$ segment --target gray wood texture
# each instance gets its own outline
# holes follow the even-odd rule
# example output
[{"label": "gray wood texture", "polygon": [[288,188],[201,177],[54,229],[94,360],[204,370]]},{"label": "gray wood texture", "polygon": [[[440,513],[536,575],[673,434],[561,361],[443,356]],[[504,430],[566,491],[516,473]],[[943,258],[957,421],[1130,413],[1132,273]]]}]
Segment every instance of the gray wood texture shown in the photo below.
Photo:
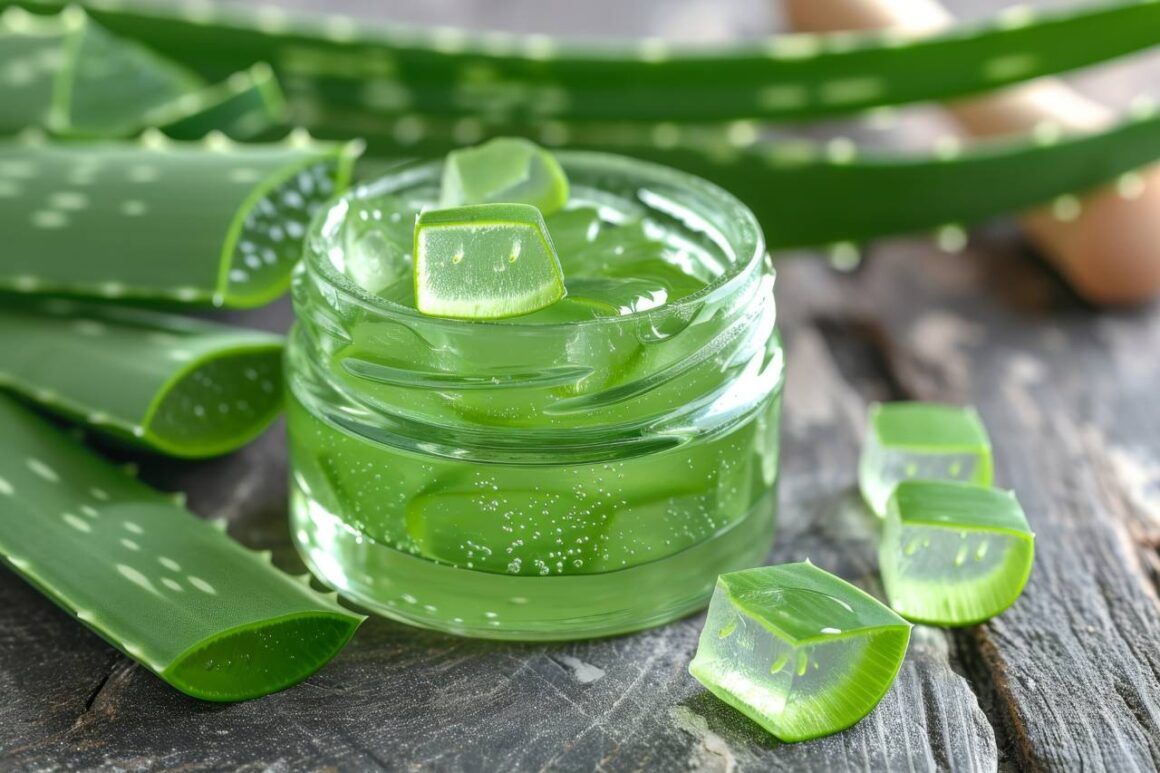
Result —
[{"label": "gray wood texture", "polygon": [[[783,746],[705,692],[687,673],[702,616],[629,637],[555,645],[500,644],[453,638],[371,618],[333,663],[295,689],[246,704],[216,706],[185,698],[111,649],[11,573],[0,574],[0,768],[143,770],[709,770],[1155,770],[1160,764],[1160,423],[1156,395],[1160,377],[1160,307],[1113,314],[1092,309],[1076,299],[1006,226],[976,232],[964,255],[946,256],[924,239],[883,241],[854,273],[838,273],[816,258],[787,258],[779,268],[780,321],[788,348],[779,532],[771,561],[807,558],[876,592],[875,523],[857,501],[854,470],[867,404],[873,400],[910,398],[978,404],[996,445],[998,483],[1017,490],[1038,535],[1036,567],[1021,601],[993,623],[952,632],[919,626],[897,683],[872,715],[848,732],[809,743]],[[392,7],[348,0],[342,9],[428,21],[462,20],[480,26],[634,34],[659,30],[679,38],[754,33],[770,24],[763,1],[630,3],[593,0],[559,15],[562,4],[406,1]],[[286,527],[284,430],[279,426],[238,455],[196,464],[142,459],[142,476],[166,490],[185,490],[196,513],[227,517],[232,535],[251,547],[273,549],[277,564],[298,570]],[[1150,81],[1147,67],[1085,80],[1089,88],[1119,100]],[[291,317],[284,301],[241,321],[282,330]],[[891,141],[929,137],[929,119],[906,122]],[[1001,3],[961,0],[955,9],[977,16]]]}]

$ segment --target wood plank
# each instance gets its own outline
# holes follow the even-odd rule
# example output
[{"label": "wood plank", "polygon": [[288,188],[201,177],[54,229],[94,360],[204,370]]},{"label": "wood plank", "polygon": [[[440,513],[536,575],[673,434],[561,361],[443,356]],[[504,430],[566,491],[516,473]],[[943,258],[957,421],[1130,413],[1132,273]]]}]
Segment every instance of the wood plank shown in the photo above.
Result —
[{"label": "wood plank", "polygon": [[1149,568],[1155,563],[1160,473],[1160,427],[1154,407],[1160,366],[1153,353],[1160,348],[1160,308],[1119,315],[1100,313],[1082,305],[1042,269],[1012,251],[1008,242],[992,242],[975,255],[943,256],[913,242],[878,252],[867,267],[831,297],[831,313],[870,321],[880,330],[885,354],[901,392],[917,399],[951,399],[978,404],[996,446],[998,484],[1016,489],[1038,536],[1036,565],[1024,597],[1002,617],[966,635],[978,650],[999,702],[1000,720],[1017,744],[1017,759],[1031,768],[1154,770],[1160,762],[1160,655],[1160,607]]}]

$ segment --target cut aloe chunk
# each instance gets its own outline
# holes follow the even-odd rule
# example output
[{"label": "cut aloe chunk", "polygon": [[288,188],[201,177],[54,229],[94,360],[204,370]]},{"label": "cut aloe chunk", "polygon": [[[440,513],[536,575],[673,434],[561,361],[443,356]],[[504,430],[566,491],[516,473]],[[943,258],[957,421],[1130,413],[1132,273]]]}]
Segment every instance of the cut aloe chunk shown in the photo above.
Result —
[{"label": "cut aloe chunk", "polygon": [[443,173],[440,205],[446,207],[490,203],[521,203],[537,207],[545,217],[561,209],[568,199],[569,187],[567,178],[559,163],[552,154],[528,140],[521,138],[500,137],[473,148],[452,151],[448,154]]},{"label": "cut aloe chunk", "polygon": [[892,685],[906,653],[911,625],[869,594],[808,562],[756,568],[722,575],[718,580],[690,673],[715,694],[783,741],[802,741],[830,734],[851,726],[868,714]]},{"label": "cut aloe chunk", "polygon": [[265,695],[301,681],[330,660],[350,638],[362,619],[311,588],[304,578],[294,579],[271,566],[268,557],[248,550],[228,538],[218,525],[196,518],[162,494],[136,481],[7,397],[0,395],[0,432],[6,452],[0,456],[0,554],[10,567],[107,641],[184,693],[210,701],[237,701]]},{"label": "cut aloe chunk", "polygon": [[178,144],[153,135],[138,143],[120,142],[48,144],[18,142],[0,143],[0,193],[9,194],[0,208],[0,231],[11,238],[0,265],[0,289],[30,292],[249,308],[269,302],[287,290],[291,268],[298,262],[307,223],[325,200],[345,185],[359,144],[335,145],[293,141],[275,144],[237,145],[224,141]]},{"label": "cut aloe chunk", "polygon": [[992,479],[992,461],[990,440],[979,416],[973,408],[918,402],[895,402],[873,405],[870,410],[869,426],[859,465],[859,484],[864,501],[879,516],[885,516],[887,503],[897,483],[906,479],[955,480],[990,486]]},{"label": "cut aloe chunk", "polygon": [[427,315],[465,319],[499,319],[535,312],[563,298],[565,294],[564,278],[558,257],[539,210],[527,204],[481,204],[450,209],[426,211],[419,216],[415,231],[414,270],[416,304],[419,311]]},{"label": "cut aloe chunk", "polygon": [[972,625],[1000,614],[1019,597],[1031,571],[1034,554],[1034,538],[1021,507],[1013,493],[965,483],[930,481],[906,481],[899,483],[890,499],[879,551],[882,578],[889,601],[897,612],[910,620],[944,626]]},{"label": "cut aloe chunk", "polygon": [[230,452],[252,439],[269,425],[281,408],[281,337],[155,312],[61,300],[34,302],[9,298],[0,307],[0,384],[54,411],[122,441],[171,455],[191,459]]}]

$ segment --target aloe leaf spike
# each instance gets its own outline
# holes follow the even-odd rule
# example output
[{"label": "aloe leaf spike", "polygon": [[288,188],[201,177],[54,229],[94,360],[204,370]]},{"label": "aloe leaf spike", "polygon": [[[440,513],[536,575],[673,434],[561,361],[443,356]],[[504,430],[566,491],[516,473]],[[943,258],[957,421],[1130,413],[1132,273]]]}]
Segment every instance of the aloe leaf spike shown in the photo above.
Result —
[{"label": "aloe leaf spike", "polygon": [[281,337],[163,313],[59,299],[26,302],[10,297],[0,307],[0,385],[102,434],[175,457],[196,458],[226,453],[245,444],[266,428],[281,409]]},{"label": "aloe leaf spike", "polygon": [[198,519],[162,494],[126,475],[14,401],[0,395],[0,430],[7,450],[0,460],[0,554],[9,566],[118,649],[184,693],[209,701],[245,700],[280,690],[304,679],[330,660],[352,636],[362,618],[273,567],[267,559],[242,547],[209,522]]},{"label": "aloe leaf spike", "polygon": [[[544,36],[470,32],[445,28],[421,29],[332,15],[321,17],[293,16],[277,8],[199,7],[193,13],[182,6],[137,0],[121,0],[113,4],[94,2],[87,5],[94,17],[114,31],[153,46],[213,81],[258,61],[269,61],[286,85],[295,116],[313,130],[359,133],[387,115],[434,114],[512,119],[694,121],[741,118],[808,119],[884,105],[952,98],[1093,64],[1160,44],[1160,5],[1147,2],[1124,2],[1043,13],[1019,6],[979,24],[959,26],[931,37],[911,38],[889,31],[819,35],[780,35],[764,41],[711,49],[685,49],[654,38],[619,44],[568,43]],[[25,2],[39,9],[59,7],[55,0]]]},{"label": "aloe leaf spike", "polygon": [[284,143],[240,146],[215,133],[200,143],[173,143],[154,131],[135,143],[83,143],[54,145],[34,142],[0,143],[0,182],[11,195],[0,210],[0,230],[11,237],[13,245],[0,266],[0,288],[22,292],[50,292],[91,297],[145,299],[158,302],[253,308],[285,292],[309,219],[332,194],[346,185],[359,143],[321,144],[296,134]]}]

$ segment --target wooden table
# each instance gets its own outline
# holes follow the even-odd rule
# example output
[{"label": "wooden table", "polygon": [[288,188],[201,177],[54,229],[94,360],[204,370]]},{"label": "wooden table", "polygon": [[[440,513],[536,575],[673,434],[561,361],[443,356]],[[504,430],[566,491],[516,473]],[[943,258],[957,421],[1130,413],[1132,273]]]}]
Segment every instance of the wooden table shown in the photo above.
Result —
[{"label": "wooden table", "polygon": [[[810,559],[877,592],[874,524],[857,501],[854,467],[868,402],[908,397],[978,404],[995,442],[998,484],[1016,489],[1039,536],[1035,568],[1022,599],[991,624],[955,631],[918,627],[897,684],[868,719],[840,735],[799,745],[780,745],[704,691],[686,672],[703,618],[699,616],[635,636],[558,645],[499,644],[454,638],[371,618],[331,665],[295,689],[246,704],[218,706],[184,697],[104,644],[11,573],[0,572],[0,768],[206,769],[677,770],[992,770],[998,767],[1153,770],[1160,764],[1160,555],[1160,309],[1102,313],[1079,302],[1004,226],[976,233],[965,255],[946,256],[923,238],[877,244],[858,271],[842,274],[818,260],[790,259],[779,267],[780,314],[788,350],[779,536],[771,561]],[[297,568],[286,527],[284,432],[280,426],[238,455],[197,465],[148,460],[142,474],[162,487],[186,490],[195,512],[228,518],[232,535],[251,547],[272,549],[280,566]],[[1096,81],[1105,93],[1148,81],[1141,70]],[[290,309],[282,302],[245,321],[284,328]]]}]

